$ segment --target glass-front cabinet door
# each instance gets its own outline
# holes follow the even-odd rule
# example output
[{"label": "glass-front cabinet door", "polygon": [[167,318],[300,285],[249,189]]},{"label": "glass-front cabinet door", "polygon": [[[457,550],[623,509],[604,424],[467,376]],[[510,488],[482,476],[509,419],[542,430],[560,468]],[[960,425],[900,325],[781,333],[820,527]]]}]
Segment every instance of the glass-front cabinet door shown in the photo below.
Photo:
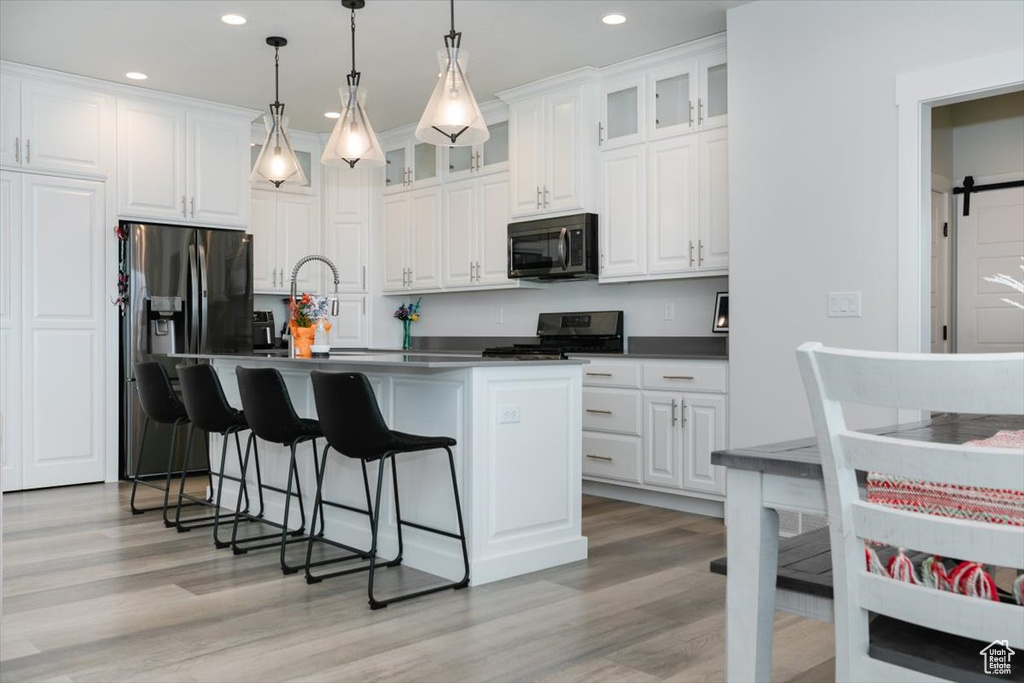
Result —
[{"label": "glass-front cabinet door", "polygon": [[406,161],[406,148],[405,144],[385,150],[385,191],[396,191],[400,189],[408,187],[408,174],[409,170]]},{"label": "glass-front cabinet door", "polygon": [[508,169],[509,149],[508,120],[488,124],[490,138],[480,145],[456,147],[446,147],[443,165],[445,169],[445,180],[454,180],[503,171]]},{"label": "glass-front cabinet door", "polygon": [[420,187],[436,183],[438,176],[438,147],[431,143],[413,142],[411,152],[412,160],[410,178],[411,186]]},{"label": "glass-front cabinet door", "polygon": [[652,97],[647,119],[647,127],[651,140],[697,131],[697,62],[691,61],[652,71],[648,77],[648,84]]},{"label": "glass-front cabinet door", "polygon": [[727,75],[726,52],[722,51],[699,59],[700,93],[698,99],[698,126],[703,129],[716,128],[727,124]]},{"label": "glass-front cabinet door", "polygon": [[634,75],[615,79],[603,84],[601,96],[601,119],[599,123],[599,144],[602,149],[629,145],[644,141],[645,133],[643,126],[645,106],[645,85],[643,77]]}]

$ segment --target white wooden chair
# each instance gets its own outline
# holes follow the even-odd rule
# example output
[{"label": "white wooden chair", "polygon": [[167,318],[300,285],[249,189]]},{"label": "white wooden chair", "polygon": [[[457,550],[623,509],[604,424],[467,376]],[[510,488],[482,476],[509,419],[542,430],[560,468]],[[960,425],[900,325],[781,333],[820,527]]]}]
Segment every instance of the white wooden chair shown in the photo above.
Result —
[{"label": "white wooden chair", "polygon": [[[868,352],[829,348],[810,341],[796,349],[822,457],[829,520],[834,582],[837,681],[935,681],[949,669],[925,667],[922,672],[869,656],[880,651],[869,639],[869,612],[984,644],[1004,640],[1018,653],[1012,667],[1024,670],[1024,607],[945,592],[869,573],[865,568],[865,540],[1003,567],[1024,568],[1024,528],[905,511],[866,502],[858,489],[857,471],[869,471],[934,482],[1024,491],[1024,454],[1015,449],[971,447],[900,439],[857,432],[847,428],[842,405],[851,404],[952,413],[1024,415],[1024,353],[941,355]],[[971,654],[981,675],[983,660],[979,647]],[[938,655],[925,655],[924,661],[939,659]],[[898,632],[909,637],[913,627]]]}]

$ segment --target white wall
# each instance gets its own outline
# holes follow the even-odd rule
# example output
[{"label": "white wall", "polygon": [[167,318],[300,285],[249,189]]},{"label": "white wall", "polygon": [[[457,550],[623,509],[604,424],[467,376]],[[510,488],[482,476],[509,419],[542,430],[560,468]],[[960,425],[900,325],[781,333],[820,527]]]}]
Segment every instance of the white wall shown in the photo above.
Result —
[{"label": "white wall", "polygon": [[973,175],[976,179],[987,176],[1024,173],[1024,90],[999,96],[979,99],[948,106],[952,121],[953,179],[958,186],[966,175]]},{"label": "white wall", "polygon": [[[629,336],[712,336],[711,330],[716,292],[728,290],[728,278],[701,278],[628,284],[600,285],[593,281],[552,283],[546,289],[432,294],[423,296],[420,321],[413,325],[414,336],[535,336],[538,312],[589,310],[623,310],[625,334]],[[373,323],[373,346],[401,346],[401,323],[389,316],[400,303],[419,297],[379,297]],[[674,321],[664,321],[666,302],[674,306]],[[497,309],[502,311],[503,323],[496,323]]]},{"label": "white wall", "polygon": [[954,181],[953,174],[953,118],[951,106],[932,108],[932,174],[941,176],[950,182]]},{"label": "white wall", "polygon": [[[730,219],[730,445],[734,447],[811,435],[812,427],[794,357],[794,348],[806,340],[865,349],[895,349],[897,344],[897,110],[894,103],[895,74],[1023,47],[1024,2],[812,2],[783,0],[743,5],[728,11]],[[829,291],[862,291],[863,318],[826,318],[826,298]],[[853,415],[857,424],[895,420],[895,412]]]}]

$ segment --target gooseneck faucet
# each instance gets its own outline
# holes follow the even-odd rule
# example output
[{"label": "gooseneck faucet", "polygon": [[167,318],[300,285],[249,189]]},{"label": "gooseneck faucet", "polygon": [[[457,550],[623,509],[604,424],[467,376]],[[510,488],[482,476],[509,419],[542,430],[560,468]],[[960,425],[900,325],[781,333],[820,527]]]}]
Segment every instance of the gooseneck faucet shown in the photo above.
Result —
[{"label": "gooseneck faucet", "polygon": [[315,254],[311,254],[303,257],[297,262],[292,271],[290,292],[293,300],[297,298],[297,277],[300,270],[304,265],[312,261],[319,261],[324,263],[329,266],[333,274],[334,282],[334,294],[332,299],[331,316],[339,316],[340,306],[338,296],[338,290],[340,282],[340,278],[338,270],[331,260],[324,256]]}]

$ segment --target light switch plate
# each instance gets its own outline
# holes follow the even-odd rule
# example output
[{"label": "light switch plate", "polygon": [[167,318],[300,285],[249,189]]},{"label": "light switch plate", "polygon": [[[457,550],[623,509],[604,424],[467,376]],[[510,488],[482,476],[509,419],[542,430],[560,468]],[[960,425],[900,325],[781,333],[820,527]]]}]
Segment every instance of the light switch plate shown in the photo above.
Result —
[{"label": "light switch plate", "polygon": [[861,317],[861,292],[855,291],[853,292],[828,292],[828,317]]},{"label": "light switch plate", "polygon": [[519,405],[501,405],[499,408],[499,423],[503,424],[510,423],[520,423],[520,409]]}]

